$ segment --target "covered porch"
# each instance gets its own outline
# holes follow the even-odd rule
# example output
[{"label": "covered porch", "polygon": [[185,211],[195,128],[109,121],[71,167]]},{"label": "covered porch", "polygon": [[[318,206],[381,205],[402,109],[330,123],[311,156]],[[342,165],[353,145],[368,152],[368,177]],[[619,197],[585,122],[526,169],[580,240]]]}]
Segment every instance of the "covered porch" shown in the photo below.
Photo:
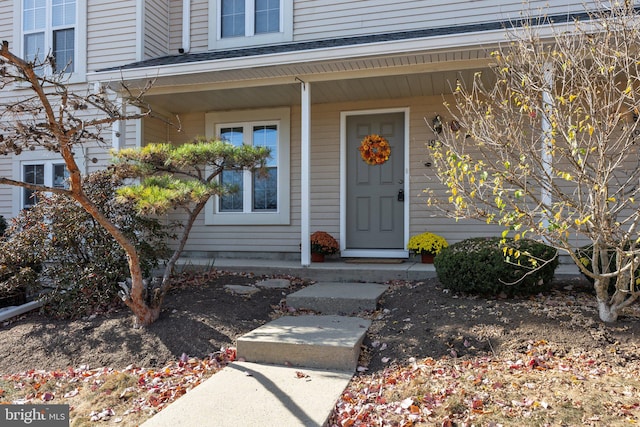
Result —
[{"label": "covered porch", "polygon": [[[153,78],[153,83],[145,98],[154,112],[169,121],[180,118],[180,131],[150,119],[122,127],[114,137],[114,147],[165,141],[184,143],[199,135],[218,136],[207,118],[237,114],[244,117],[285,108],[290,112],[288,158],[281,179],[288,194],[286,203],[279,203],[278,210],[287,211],[285,218],[272,223],[230,223],[231,227],[222,228],[205,218],[197,225],[196,239],[185,248],[196,257],[208,252],[219,262],[223,251],[234,252],[233,263],[246,254],[246,258],[278,259],[306,267],[311,265],[309,235],[316,230],[327,231],[339,240],[342,257],[410,259],[405,246],[411,234],[427,230],[445,235],[449,240],[470,236],[463,224],[436,217],[419,197],[426,185],[437,185],[425,145],[436,137],[425,122],[440,114],[446,119],[443,95],[450,94],[457,80],[471,81],[475,73],[489,66],[489,53],[478,45],[496,37],[486,32],[480,37],[442,36],[275,53],[261,51],[225,58],[207,59],[194,54],[191,62],[183,56],[162,58],[96,73],[93,78],[120,91],[123,83],[129,88],[143,87]],[[348,181],[362,179],[350,164],[358,154],[350,141],[360,136],[349,136],[350,127],[364,127],[351,118],[372,118],[374,124],[366,123],[366,134],[382,132],[388,116],[396,114],[401,133],[394,151],[393,175],[374,177],[390,183],[390,189],[373,225],[377,239],[356,239],[355,230],[368,221],[369,207],[359,208]],[[423,267],[413,262],[406,262],[390,269],[408,276],[411,269],[424,273]],[[242,247],[240,233],[246,233],[248,243]],[[483,235],[482,226],[475,225],[474,232]],[[381,223],[393,215],[395,224]],[[386,227],[387,235],[377,231]],[[271,255],[256,256],[260,251]]]}]

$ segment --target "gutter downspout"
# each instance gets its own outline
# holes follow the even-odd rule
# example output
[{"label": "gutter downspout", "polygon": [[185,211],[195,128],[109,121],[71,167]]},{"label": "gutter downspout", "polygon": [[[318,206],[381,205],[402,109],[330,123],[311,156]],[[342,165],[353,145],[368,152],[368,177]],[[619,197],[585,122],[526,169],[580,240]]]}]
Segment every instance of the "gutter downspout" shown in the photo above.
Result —
[{"label": "gutter downspout", "polygon": [[190,37],[191,27],[190,23],[191,13],[191,0],[183,0],[182,26],[182,51],[179,53],[190,53]]}]

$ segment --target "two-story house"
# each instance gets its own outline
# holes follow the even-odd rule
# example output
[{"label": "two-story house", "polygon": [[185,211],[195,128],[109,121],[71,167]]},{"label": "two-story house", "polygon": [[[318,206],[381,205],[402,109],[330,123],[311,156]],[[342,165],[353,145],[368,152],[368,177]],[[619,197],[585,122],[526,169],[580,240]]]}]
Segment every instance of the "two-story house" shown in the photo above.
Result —
[{"label": "two-story house", "polygon": [[[420,197],[424,187],[439,187],[425,145],[435,137],[427,125],[437,114],[447,119],[443,101],[457,79],[471,80],[473,73],[489,67],[491,47],[505,40],[504,27],[522,17],[522,1],[468,0],[436,1],[324,0],[125,0],[110,2],[91,0],[15,0],[0,2],[0,33],[14,51],[28,58],[51,50],[61,64],[70,60],[70,82],[80,90],[99,83],[118,90],[122,81],[134,89],[155,80],[145,99],[155,112],[170,118],[180,116],[181,131],[152,118],[118,125],[111,133],[113,148],[165,141],[180,145],[199,135],[222,137],[236,144],[266,145],[272,149],[268,178],[262,180],[248,172],[225,171],[221,180],[239,185],[239,193],[212,200],[196,224],[186,249],[191,254],[252,257],[259,256],[299,259],[305,265],[309,263],[308,247],[303,243],[314,230],[325,230],[339,239],[343,257],[407,257],[406,244],[411,234],[429,230],[455,241],[475,235],[495,234],[495,230],[478,223],[456,222],[436,216]],[[63,180],[65,170],[55,158],[39,153],[0,159],[0,173],[19,178],[57,182]],[[358,146],[370,134],[381,134],[390,144],[390,156],[383,164],[371,165],[363,161]],[[583,1],[530,1],[528,10],[565,20],[573,13],[585,12]],[[0,187],[0,214],[12,216],[29,203],[22,190]],[[106,165],[110,156],[105,148],[88,145],[80,155],[87,172]]]}]

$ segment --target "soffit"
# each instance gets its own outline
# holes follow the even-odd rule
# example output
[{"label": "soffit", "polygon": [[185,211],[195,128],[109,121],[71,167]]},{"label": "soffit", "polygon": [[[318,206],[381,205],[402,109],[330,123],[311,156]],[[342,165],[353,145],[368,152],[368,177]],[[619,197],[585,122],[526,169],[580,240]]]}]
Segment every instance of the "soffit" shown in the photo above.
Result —
[{"label": "soffit", "polygon": [[[475,72],[486,67],[489,61],[485,50],[462,51],[384,56],[335,61],[324,61],[264,67],[259,66],[235,70],[168,76],[157,79],[145,99],[157,108],[172,113],[266,107],[284,105],[294,105],[300,103],[300,86],[302,82],[311,84],[312,103],[321,103],[436,95],[451,93],[451,85],[455,85],[456,79],[471,80]],[[143,85],[142,81],[128,81],[128,86]]]}]

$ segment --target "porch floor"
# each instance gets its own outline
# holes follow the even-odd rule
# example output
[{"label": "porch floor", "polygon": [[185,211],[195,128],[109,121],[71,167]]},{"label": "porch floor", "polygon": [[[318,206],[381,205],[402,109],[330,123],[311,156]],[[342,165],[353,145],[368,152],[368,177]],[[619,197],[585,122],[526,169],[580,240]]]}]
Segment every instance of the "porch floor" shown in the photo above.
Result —
[{"label": "porch floor", "polygon": [[[266,275],[283,274],[317,281],[338,282],[368,282],[381,283],[392,280],[422,280],[437,277],[433,264],[423,264],[411,259],[406,260],[400,263],[377,263],[369,261],[365,263],[348,262],[344,259],[328,259],[322,263],[313,263],[309,266],[302,266],[299,261],[263,259],[215,258],[184,258],[179,261],[180,268],[189,269],[214,268],[220,270],[238,272],[251,272],[257,275]],[[577,267],[571,264],[561,264],[556,271],[556,277],[563,275],[575,275],[579,274]]]}]

